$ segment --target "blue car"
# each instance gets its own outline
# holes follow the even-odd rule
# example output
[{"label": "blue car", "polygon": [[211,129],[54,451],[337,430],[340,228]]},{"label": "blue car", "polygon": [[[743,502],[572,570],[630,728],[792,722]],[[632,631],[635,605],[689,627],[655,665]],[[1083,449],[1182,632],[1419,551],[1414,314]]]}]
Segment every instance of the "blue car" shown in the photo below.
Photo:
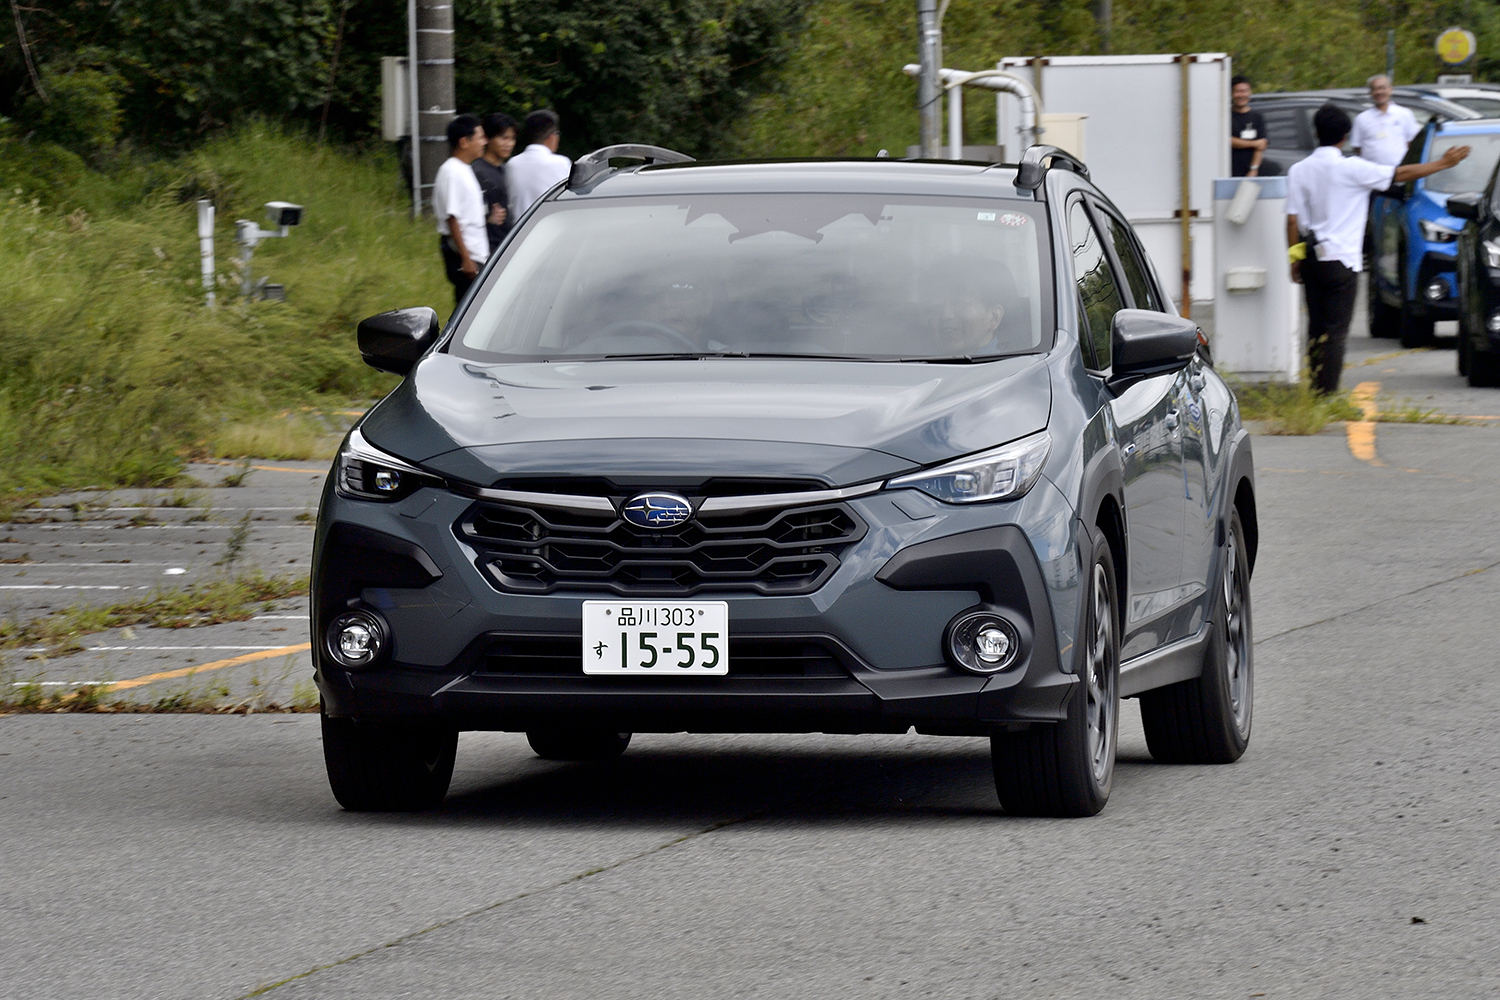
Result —
[{"label": "blue car", "polygon": [[1456,249],[1464,220],[1450,214],[1446,206],[1450,194],[1483,191],[1500,155],[1500,118],[1431,122],[1412,140],[1405,163],[1417,163],[1435,159],[1452,146],[1469,145],[1473,154],[1459,166],[1417,180],[1396,185],[1373,200],[1370,221],[1373,249],[1369,272],[1370,334],[1374,337],[1399,337],[1404,348],[1431,344],[1435,321],[1457,319]]}]

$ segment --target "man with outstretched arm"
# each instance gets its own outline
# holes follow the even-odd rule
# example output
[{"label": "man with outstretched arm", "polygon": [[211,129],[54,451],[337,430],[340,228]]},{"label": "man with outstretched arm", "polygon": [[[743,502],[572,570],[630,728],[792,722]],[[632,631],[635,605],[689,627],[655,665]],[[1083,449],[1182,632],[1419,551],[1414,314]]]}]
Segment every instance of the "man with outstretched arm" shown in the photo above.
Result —
[{"label": "man with outstretched arm", "polygon": [[1362,242],[1366,226],[1370,193],[1454,167],[1469,155],[1469,146],[1451,147],[1436,161],[1395,166],[1371,162],[1358,156],[1344,157],[1339,149],[1352,129],[1348,114],[1330,103],[1319,109],[1313,118],[1319,144],[1315,152],[1288,170],[1287,231],[1292,280],[1304,284],[1308,315],[1308,349],[1313,388],[1320,393],[1332,393],[1338,388],[1357,286],[1357,276],[1363,266]]}]

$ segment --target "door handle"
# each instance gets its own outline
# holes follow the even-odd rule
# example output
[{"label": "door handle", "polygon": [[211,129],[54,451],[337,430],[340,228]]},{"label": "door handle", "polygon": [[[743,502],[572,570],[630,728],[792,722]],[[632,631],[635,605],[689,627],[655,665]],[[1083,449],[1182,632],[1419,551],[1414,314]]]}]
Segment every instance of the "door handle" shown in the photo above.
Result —
[{"label": "door handle", "polygon": [[1179,411],[1175,409],[1167,412],[1165,416],[1165,425],[1170,430],[1176,430],[1179,425]]}]

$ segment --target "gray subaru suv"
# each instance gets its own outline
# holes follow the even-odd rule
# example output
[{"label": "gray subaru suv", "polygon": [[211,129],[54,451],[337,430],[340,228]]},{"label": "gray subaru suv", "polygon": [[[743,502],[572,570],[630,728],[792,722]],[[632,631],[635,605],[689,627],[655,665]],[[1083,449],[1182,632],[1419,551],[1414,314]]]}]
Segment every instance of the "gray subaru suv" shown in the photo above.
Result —
[{"label": "gray subaru suv", "polygon": [[590,760],[624,753],[634,732],[919,733],[990,738],[999,801],[1008,813],[1075,816],[1099,812],[1111,792],[1121,698],[1138,697],[1151,754],[1174,763],[1231,763],[1247,748],[1253,706],[1249,578],[1258,542],[1251,446],[1196,325],[1178,316],[1131,228],[1077,160],[1052,147],[1032,147],[1019,165],[889,160],[703,163],[655,146],[616,146],[591,154],[517,223],[444,328],[426,307],[383,313],[358,326],[364,361],[405,379],[350,430],[320,504],[313,573],[312,636],[328,774],[337,801],[351,810],[433,808],[446,795],[460,730],[522,731],[542,758]]}]

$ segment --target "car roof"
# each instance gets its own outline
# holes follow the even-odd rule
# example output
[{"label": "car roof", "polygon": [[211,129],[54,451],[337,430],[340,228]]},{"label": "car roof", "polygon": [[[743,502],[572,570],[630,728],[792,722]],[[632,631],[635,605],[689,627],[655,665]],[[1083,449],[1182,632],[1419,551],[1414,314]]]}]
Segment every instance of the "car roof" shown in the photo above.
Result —
[{"label": "car roof", "polygon": [[[1252,95],[1252,104],[1271,105],[1284,102],[1295,103],[1314,103],[1331,102],[1341,106],[1362,108],[1372,106],[1365,88],[1334,88],[1330,89],[1256,94]],[[1393,89],[1393,99],[1400,104],[1417,104],[1453,119],[1470,119],[1482,117],[1479,112],[1447,100],[1440,96],[1427,92],[1399,87]]]},{"label": "car roof", "polygon": [[1446,135],[1472,135],[1500,133],[1500,117],[1490,117],[1486,118],[1465,120],[1452,120],[1439,123],[1439,131]]},{"label": "car roof", "polygon": [[885,158],[856,158],[673,163],[615,170],[578,189],[566,189],[556,197],[561,202],[582,198],[643,196],[709,193],[859,193],[1004,198],[1033,203],[1033,193],[1015,188],[1016,166],[965,161],[902,160]]}]

